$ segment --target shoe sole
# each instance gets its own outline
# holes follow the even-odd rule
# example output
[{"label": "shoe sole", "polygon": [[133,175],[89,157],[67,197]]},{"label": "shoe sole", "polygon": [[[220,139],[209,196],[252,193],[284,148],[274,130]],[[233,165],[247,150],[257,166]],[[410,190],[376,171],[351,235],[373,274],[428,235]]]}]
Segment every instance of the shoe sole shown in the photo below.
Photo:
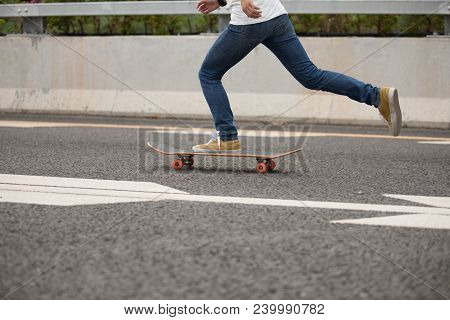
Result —
[{"label": "shoe sole", "polygon": [[194,148],[193,146],[192,150],[195,152],[210,153],[227,153],[240,152],[241,150],[242,149],[232,150],[212,150],[208,149]]},{"label": "shoe sole", "polygon": [[393,136],[398,136],[400,132],[402,125],[402,116],[398,95],[398,91],[394,88],[390,88],[389,93],[389,105],[391,117],[391,132]]}]

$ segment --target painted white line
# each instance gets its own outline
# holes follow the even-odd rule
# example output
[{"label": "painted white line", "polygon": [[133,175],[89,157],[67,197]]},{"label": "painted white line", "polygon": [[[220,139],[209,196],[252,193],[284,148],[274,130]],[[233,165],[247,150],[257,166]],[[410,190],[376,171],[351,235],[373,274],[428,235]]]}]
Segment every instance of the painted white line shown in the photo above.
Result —
[{"label": "painted white line", "polygon": [[[135,129],[142,129],[155,130],[168,133],[180,133],[180,132],[192,134],[206,134],[210,135],[213,131],[212,129],[204,128],[187,128],[171,126],[146,125],[131,125],[109,124],[83,123],[61,122],[20,121],[0,120],[0,127],[14,127],[23,128],[46,127],[79,127],[102,128]],[[312,137],[330,137],[353,138],[368,138],[383,139],[406,140],[440,141],[442,141],[446,144],[450,143],[450,138],[444,137],[403,136],[393,137],[388,135],[378,134],[363,134],[341,133],[319,132],[306,132],[254,130],[240,130],[239,132],[240,136],[261,137],[303,137],[307,136]]]},{"label": "painted white line", "polygon": [[142,199],[142,201],[152,200],[159,195],[163,195],[163,193],[156,192],[138,191],[109,190],[105,189],[96,189],[56,187],[36,186],[22,185],[0,184],[0,194],[3,190],[8,191],[12,191],[23,192],[26,196],[26,192],[31,193],[46,193],[61,194],[97,196],[109,197],[126,198],[131,198]]},{"label": "painted white line", "polygon": [[419,196],[405,195],[385,194],[384,196],[392,198],[404,200],[423,204],[436,207],[449,208],[450,208],[450,197],[446,197],[424,196]]},{"label": "painted white line", "polygon": [[7,127],[24,128],[45,127],[69,127],[69,123],[48,122],[23,121],[0,120],[0,127]]},{"label": "painted white line", "polygon": [[418,141],[418,143],[423,144],[435,144],[446,145],[450,145],[450,140],[446,140],[442,141]]},{"label": "painted white line", "polygon": [[[29,204],[64,206],[86,205],[105,204],[124,203],[133,202],[152,201],[148,199],[130,198],[103,196],[87,195],[67,194],[57,193],[35,192],[0,190],[0,202],[20,203]],[[161,193],[155,193],[155,199],[161,195]]]},{"label": "painted white line", "polygon": [[403,215],[384,217],[375,217],[371,218],[355,219],[332,221],[332,223],[354,224],[363,225],[383,226],[402,227],[419,228],[442,229],[450,230],[450,216],[444,215],[422,214],[414,214],[410,215]]},{"label": "painted white line", "polygon": [[[322,209],[329,209],[362,212],[374,212],[407,213],[408,215],[400,216],[343,220],[333,222],[340,223],[349,223],[373,225],[383,225],[446,229],[450,222],[450,210],[447,197],[433,197],[394,195],[385,195],[390,197],[432,205],[433,207],[390,205],[317,201],[309,201],[240,197],[231,197],[196,195],[191,195],[181,191],[153,183],[143,182],[85,179],[12,175],[0,174],[0,202],[7,202],[46,205],[71,206],[78,205],[108,204],[134,202],[144,202],[165,200],[248,205]],[[298,213],[312,213],[309,209]]]},{"label": "painted white line", "polygon": [[65,206],[103,204],[109,204],[131,202],[136,202],[157,201],[162,194],[185,194],[185,192],[154,183],[150,182],[142,182],[107,180],[85,179],[53,177],[14,175],[0,174],[0,202],[8,202],[32,204]]},{"label": "painted white line", "polygon": [[368,225],[402,227],[441,229],[450,229],[450,216],[448,213],[450,206],[450,197],[439,197],[419,196],[403,195],[385,194],[387,197],[409,201],[419,203],[436,207],[440,207],[441,212],[437,212],[433,214],[430,212],[420,214],[379,217],[356,219],[338,220],[332,222],[334,223],[342,223],[349,224]]},{"label": "painted white line", "polygon": [[[422,214],[431,214],[450,215],[450,209],[442,208],[407,206],[384,205],[315,201],[309,201],[257,198],[194,195],[177,193],[140,192],[120,190],[72,188],[0,184],[0,202],[11,202],[56,205],[73,205],[92,204],[147,201],[165,200],[233,204],[267,206],[344,210],[368,212],[409,213]],[[85,198],[86,203],[83,202]]]},{"label": "painted white line", "polygon": [[145,192],[170,193],[174,193],[187,194],[185,192],[150,182],[140,182],[128,181],[108,180],[86,179],[72,178],[56,177],[36,176],[20,175],[0,174],[0,184],[22,185],[43,186],[51,186],[65,188],[73,188],[94,189]]},{"label": "painted white line", "polygon": [[326,209],[347,210],[377,212],[404,213],[414,213],[443,214],[450,215],[450,209],[444,208],[423,207],[415,206],[383,205],[355,203],[334,202],[316,201],[285,200],[281,199],[254,198],[234,197],[211,196],[197,195],[167,194],[163,194],[160,199],[186,201],[237,204],[253,205],[274,206],[288,207],[309,208]]}]

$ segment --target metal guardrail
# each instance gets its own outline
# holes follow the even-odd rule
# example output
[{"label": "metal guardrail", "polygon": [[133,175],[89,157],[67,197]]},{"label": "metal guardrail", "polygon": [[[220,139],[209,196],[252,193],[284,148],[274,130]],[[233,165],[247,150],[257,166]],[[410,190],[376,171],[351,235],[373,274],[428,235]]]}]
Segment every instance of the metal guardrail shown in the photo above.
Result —
[{"label": "metal guardrail", "polygon": [[[84,16],[135,15],[198,14],[195,7],[196,1],[124,1],[120,2],[45,3],[35,4],[8,4],[0,5],[0,17],[24,17],[24,32],[33,33],[42,32],[43,26],[42,18],[53,16]],[[446,15],[446,34],[450,34],[450,1],[417,0],[293,0],[281,0],[288,13],[297,14],[399,14]],[[230,9],[225,7],[218,10],[214,14],[225,15],[230,15]]]},{"label": "metal guardrail", "polygon": [[[0,17],[36,17],[59,16],[88,16],[111,15],[136,15],[181,14],[197,14],[195,7],[196,1],[172,1],[138,1],[104,2],[44,3],[36,4],[18,4],[0,5]],[[294,14],[416,14],[435,14],[450,15],[450,1],[418,0],[299,0],[281,0],[287,11]],[[215,14],[230,14],[229,8],[220,8]]]}]

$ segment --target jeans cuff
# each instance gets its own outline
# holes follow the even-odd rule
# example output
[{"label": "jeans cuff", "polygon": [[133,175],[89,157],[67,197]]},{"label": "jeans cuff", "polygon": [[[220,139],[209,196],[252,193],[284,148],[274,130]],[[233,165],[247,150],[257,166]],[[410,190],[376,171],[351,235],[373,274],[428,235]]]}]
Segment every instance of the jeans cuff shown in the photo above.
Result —
[{"label": "jeans cuff", "polygon": [[228,135],[226,136],[220,136],[220,140],[223,141],[230,141],[237,140],[238,138],[238,136],[236,135]]},{"label": "jeans cuff", "polygon": [[377,87],[375,88],[377,93],[376,96],[376,100],[374,104],[374,107],[378,108],[380,104],[381,96],[380,92],[380,88]]}]

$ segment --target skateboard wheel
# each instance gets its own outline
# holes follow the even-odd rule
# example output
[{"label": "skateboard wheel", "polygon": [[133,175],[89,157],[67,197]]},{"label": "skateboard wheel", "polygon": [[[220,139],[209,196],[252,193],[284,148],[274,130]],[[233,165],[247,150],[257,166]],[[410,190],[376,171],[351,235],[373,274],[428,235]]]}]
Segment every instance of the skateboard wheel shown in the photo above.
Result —
[{"label": "skateboard wheel", "polygon": [[276,164],[274,160],[271,159],[267,161],[267,168],[269,171],[273,171],[276,167]]},{"label": "skateboard wheel", "polygon": [[267,171],[267,167],[265,163],[261,162],[257,164],[256,169],[257,172],[262,174],[266,172]]},{"label": "skateboard wheel", "polygon": [[172,165],[173,168],[177,170],[181,170],[183,166],[183,163],[181,159],[176,159],[178,160],[173,160]]}]

